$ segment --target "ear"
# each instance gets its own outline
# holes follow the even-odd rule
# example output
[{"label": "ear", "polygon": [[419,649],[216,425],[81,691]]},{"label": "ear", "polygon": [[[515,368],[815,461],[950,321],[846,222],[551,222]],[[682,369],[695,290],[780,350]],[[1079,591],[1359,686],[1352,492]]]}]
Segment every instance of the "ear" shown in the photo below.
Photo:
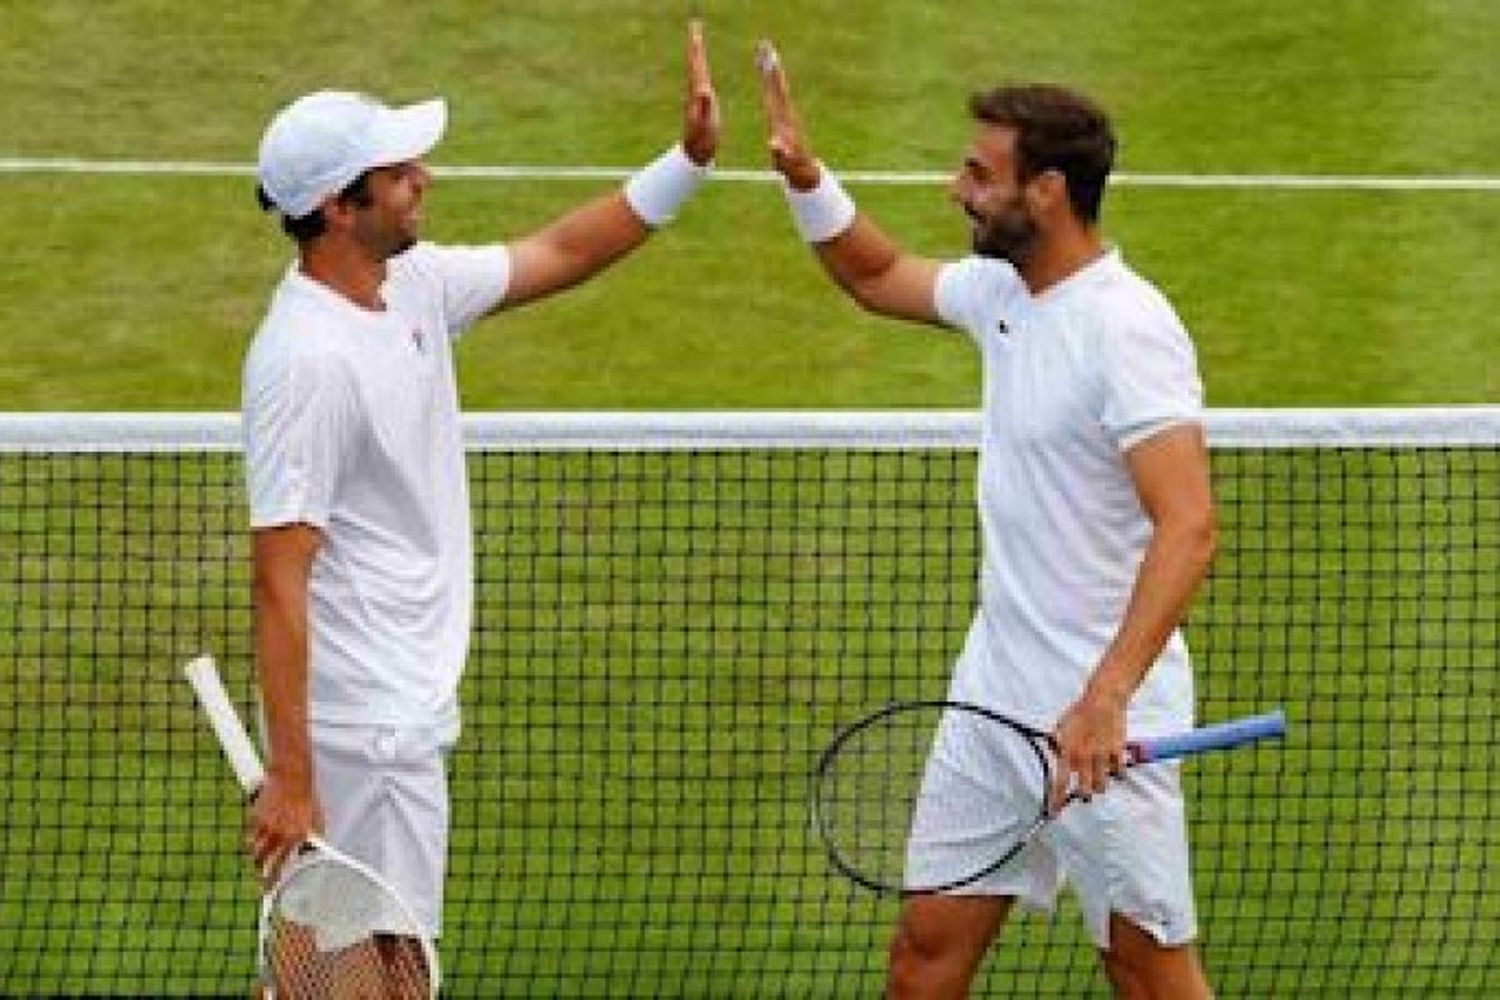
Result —
[{"label": "ear", "polygon": [[327,231],[345,231],[353,227],[356,208],[352,201],[333,195],[325,199],[319,206],[325,220]]},{"label": "ear", "polygon": [[1034,215],[1041,217],[1047,217],[1061,210],[1065,211],[1070,210],[1066,178],[1060,170],[1047,169],[1034,176],[1026,186],[1025,196]]}]

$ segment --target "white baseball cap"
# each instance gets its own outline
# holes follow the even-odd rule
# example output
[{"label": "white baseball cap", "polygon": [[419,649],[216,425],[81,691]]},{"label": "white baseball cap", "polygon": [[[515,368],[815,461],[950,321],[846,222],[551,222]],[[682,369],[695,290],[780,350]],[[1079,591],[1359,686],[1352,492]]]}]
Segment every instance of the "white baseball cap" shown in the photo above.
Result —
[{"label": "white baseball cap", "polygon": [[394,109],[362,94],[340,91],[322,91],[301,97],[278,113],[270,123],[260,143],[257,174],[260,186],[276,209],[289,218],[300,218],[314,211],[326,198],[348,186],[366,170],[422,157],[438,143],[446,127],[447,111],[445,100],[438,98]]}]

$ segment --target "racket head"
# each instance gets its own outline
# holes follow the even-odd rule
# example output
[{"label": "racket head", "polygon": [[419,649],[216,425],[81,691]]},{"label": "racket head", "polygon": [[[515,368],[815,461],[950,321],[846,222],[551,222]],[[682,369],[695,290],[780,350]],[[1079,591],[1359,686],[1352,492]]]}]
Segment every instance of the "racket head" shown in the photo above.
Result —
[{"label": "racket head", "polygon": [[286,865],[274,888],[263,898],[260,921],[260,971],[269,996],[280,998],[367,996],[410,998],[436,998],[440,978],[436,953],[424,927],[392,886],[367,866],[314,837]]},{"label": "racket head", "polygon": [[1023,722],[973,703],[934,700],[896,702],[853,722],[836,735],[817,761],[810,794],[813,823],[835,868],[855,882],[878,893],[929,894],[955,891],[987,877],[1015,858],[1047,820],[1046,795],[1053,771],[1051,736]]}]

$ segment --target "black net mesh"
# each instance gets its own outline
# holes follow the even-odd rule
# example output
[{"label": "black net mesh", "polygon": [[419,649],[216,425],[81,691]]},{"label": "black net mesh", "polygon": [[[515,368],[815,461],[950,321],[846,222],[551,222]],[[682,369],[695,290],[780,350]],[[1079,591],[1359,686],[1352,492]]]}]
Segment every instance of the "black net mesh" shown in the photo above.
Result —
[{"label": "black net mesh", "polygon": [[[808,771],[838,724],[894,698],[941,697],[975,601],[974,455],[964,450],[859,451],[802,447],[782,450],[479,452],[470,455],[478,577],[475,639],[464,688],[465,732],[453,762],[453,834],[442,957],[448,996],[877,996],[894,908],[833,875],[807,822]],[[1449,448],[1217,449],[1214,459],[1222,549],[1188,629],[1206,721],[1286,706],[1291,732],[1284,743],[1194,760],[1187,777],[1205,961],[1223,996],[1410,995],[1500,992],[1500,892],[1492,878],[1500,842],[1500,781],[1494,777],[1500,638],[1500,446]],[[240,850],[244,810],[179,668],[192,654],[214,652],[243,709],[250,694],[248,557],[238,456],[208,453],[0,454],[0,994],[243,994],[254,974],[255,885]],[[984,969],[979,995],[1075,997],[1108,993],[1073,906],[1052,917],[1027,916],[1010,926]]]}]

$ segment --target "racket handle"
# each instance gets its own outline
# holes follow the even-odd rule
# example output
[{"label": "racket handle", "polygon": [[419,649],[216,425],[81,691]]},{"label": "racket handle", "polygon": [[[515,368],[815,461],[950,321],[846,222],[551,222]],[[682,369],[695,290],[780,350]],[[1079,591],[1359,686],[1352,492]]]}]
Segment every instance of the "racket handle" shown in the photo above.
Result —
[{"label": "racket handle", "polygon": [[239,783],[247,796],[253,796],[264,781],[265,773],[259,757],[222,684],[213,657],[205,655],[194,659],[185,666],[185,672],[232,768]]},{"label": "racket handle", "polygon": [[1143,740],[1131,744],[1129,748],[1132,763],[1145,763],[1172,759],[1208,751],[1231,748],[1255,741],[1281,737],[1287,731],[1283,710],[1278,709],[1273,712],[1239,719],[1195,729],[1179,735]]}]

